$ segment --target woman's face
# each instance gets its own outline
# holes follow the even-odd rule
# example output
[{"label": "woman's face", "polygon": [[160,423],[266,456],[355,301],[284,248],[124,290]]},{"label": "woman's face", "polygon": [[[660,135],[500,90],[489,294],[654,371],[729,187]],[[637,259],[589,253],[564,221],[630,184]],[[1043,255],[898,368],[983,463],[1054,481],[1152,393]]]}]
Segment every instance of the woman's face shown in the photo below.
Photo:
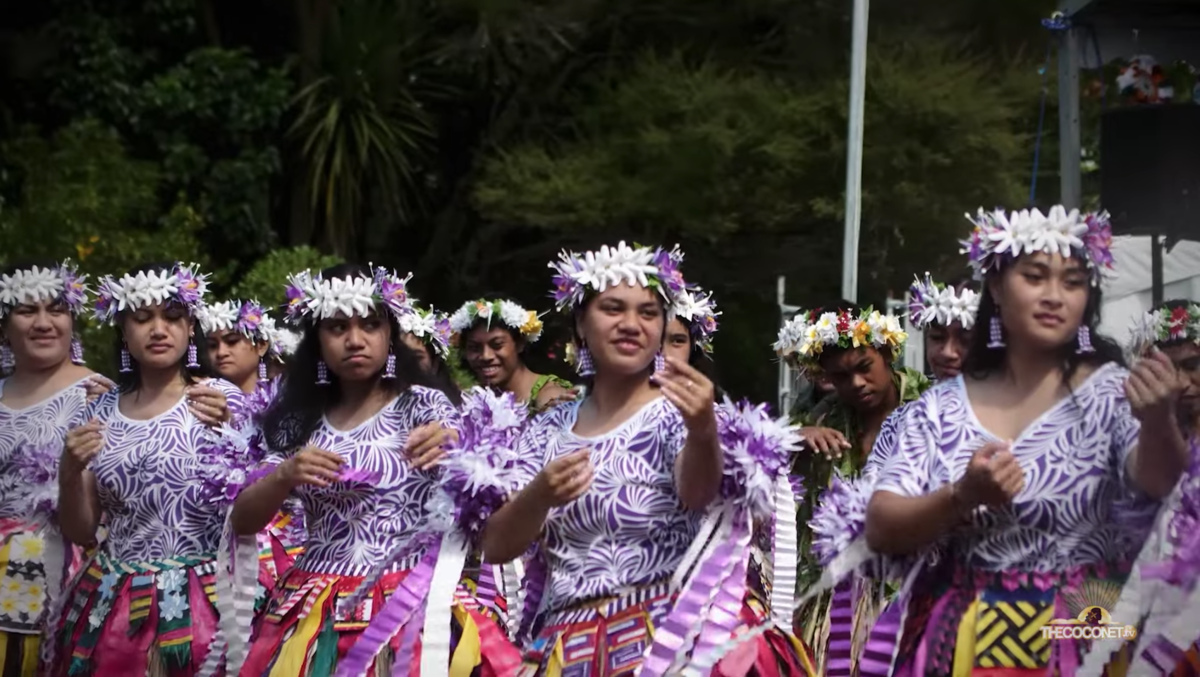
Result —
[{"label": "woman's face", "polygon": [[926,358],[936,378],[940,380],[953,378],[959,375],[970,343],[971,330],[964,330],[960,322],[954,322],[947,326],[934,323],[926,328],[924,334]]},{"label": "woman's face", "polygon": [[1076,339],[1089,297],[1089,276],[1086,266],[1078,259],[1040,253],[1022,256],[991,283],[990,290],[998,306],[1005,331],[1004,341],[1010,346],[1017,344],[1031,349],[1057,350]]},{"label": "woman's face", "polygon": [[11,349],[18,369],[41,370],[59,365],[69,357],[73,328],[73,319],[66,305],[60,302],[48,301],[15,306],[4,322],[3,333]]},{"label": "woman's face", "polygon": [[422,339],[409,332],[402,332],[400,336],[401,342],[407,347],[412,350],[422,370],[426,373],[432,373],[433,367],[432,360],[428,348]]},{"label": "woman's face", "polygon": [[267,350],[268,344],[256,344],[239,332],[231,330],[218,330],[208,334],[206,338],[206,348],[210,362],[220,376],[231,383],[241,385],[257,377],[258,363]]},{"label": "woman's face", "polygon": [[510,332],[503,328],[493,328],[489,330],[487,326],[481,325],[468,330],[464,337],[464,356],[471,370],[481,385],[501,387],[508,383],[520,365],[520,346],[514,341]]},{"label": "woman's face", "polygon": [[321,321],[318,332],[321,356],[332,374],[345,381],[365,381],[374,378],[384,369],[389,351],[391,330],[390,324],[381,316],[374,314],[364,318],[358,316],[348,317],[340,314],[336,317]]},{"label": "woman's face", "polygon": [[190,341],[193,321],[184,307],[171,301],[141,308],[123,315],[122,324],[122,334],[129,353],[143,370],[163,370],[176,368],[183,359]]},{"label": "woman's face", "polygon": [[664,313],[661,303],[653,290],[624,283],[607,289],[591,300],[578,322],[576,328],[591,353],[597,371],[630,376],[643,372],[650,368],[656,354],[662,346],[664,329]]},{"label": "woman's face", "polygon": [[692,345],[689,327],[684,321],[678,318],[674,318],[667,325],[666,335],[663,350],[664,357],[672,357],[683,363],[688,363],[691,357]]}]

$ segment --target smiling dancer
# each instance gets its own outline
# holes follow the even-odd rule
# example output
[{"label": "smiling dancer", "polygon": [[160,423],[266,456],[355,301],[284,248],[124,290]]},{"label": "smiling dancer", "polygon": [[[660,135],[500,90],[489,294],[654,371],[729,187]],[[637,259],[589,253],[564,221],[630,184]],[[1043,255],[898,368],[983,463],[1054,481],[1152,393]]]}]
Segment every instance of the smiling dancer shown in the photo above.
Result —
[{"label": "smiling dancer", "polygon": [[[271,448],[262,477],[238,497],[232,518],[235,530],[246,535],[263,529],[289,496],[298,496],[304,505],[309,537],[303,554],[278,584],[258,624],[244,674],[280,677],[361,674],[373,664],[373,674],[392,674],[393,667],[419,666],[422,653],[412,645],[422,636],[420,620],[409,616],[393,627],[390,613],[428,595],[429,554],[436,558],[439,551],[425,544],[432,515],[428,505],[442,479],[437,464],[459,424],[459,413],[446,396],[434,388],[413,352],[401,343],[401,326],[413,311],[406,288],[407,281],[385,270],[341,264],[316,275],[306,272],[290,278],[288,318],[304,327],[304,339],[289,366],[281,395],[264,419],[264,437]],[[479,662],[468,654],[486,644],[493,649],[479,658],[490,666],[505,659],[503,632],[491,619],[471,611],[455,616],[451,675],[468,676]],[[419,442],[414,436],[414,429],[431,424],[443,433]],[[434,631],[450,635],[450,619]],[[509,660],[516,660],[515,649],[508,645]]]},{"label": "smiling dancer", "polygon": [[229,497],[244,473],[237,463],[246,450],[233,439],[213,431],[209,425],[230,420],[241,404],[242,392],[223,380],[204,380],[192,331],[205,294],[206,280],[191,265],[146,265],[118,278],[102,279],[95,308],[97,318],[116,325],[120,350],[118,389],[101,396],[89,409],[89,422],[69,431],[59,473],[61,526],[64,534],[80,546],[94,546],[102,513],[108,532],[91,562],[63,596],[69,602],[54,634],[58,647],[49,653],[46,675],[201,675],[219,666],[224,646],[217,644],[217,592],[224,575],[216,563]]},{"label": "smiling dancer", "polygon": [[1171,396],[1165,389],[1141,390],[1140,383],[1169,382],[1175,369],[1165,357],[1141,360],[1131,375],[1121,365],[1120,349],[1094,332],[1101,300],[1099,285],[1103,271],[1112,266],[1110,230],[1106,216],[1056,208],[1049,212],[979,213],[966,251],[983,287],[977,322],[988,331],[975,332],[962,376],[933,387],[907,412],[895,453],[884,464],[866,513],[866,539],[873,552],[920,557],[914,584],[876,627],[868,655],[880,671],[894,665],[897,675],[989,675],[1001,664],[1013,674],[1074,676],[1086,646],[1073,639],[1047,641],[1037,629],[1053,618],[1072,619],[1089,606],[1111,606],[1117,599],[1130,561],[1141,547],[1160,499],[1170,493],[1187,461],[1187,451],[1169,419]]},{"label": "smiling dancer", "polygon": [[58,599],[77,551],[65,542],[58,528],[58,467],[66,431],[84,421],[87,392],[93,373],[82,365],[82,346],[75,334],[76,322],[87,306],[86,280],[69,261],[55,266],[18,266],[0,273],[0,361],[12,375],[0,380],[0,588],[0,667],[5,675],[32,677],[38,673],[39,642],[50,606]]},{"label": "smiling dancer", "polygon": [[[560,405],[532,421],[518,447],[527,471],[523,488],[488,521],[483,542],[486,560],[501,563],[518,557],[541,538],[527,586],[525,626],[532,638],[521,675],[652,675],[674,674],[680,662],[718,656],[713,641],[724,641],[744,630],[742,611],[750,533],[748,517],[725,524],[716,553],[699,559],[689,549],[702,530],[703,513],[714,503],[750,484],[771,488],[771,480],[739,483],[726,469],[729,462],[758,473],[755,463],[724,442],[722,421],[738,417],[736,410],[719,417],[710,381],[685,361],[661,356],[668,309],[685,286],[677,268],[679,253],[620,245],[581,256],[565,253],[554,263],[557,307],[573,315],[578,371],[593,382],[585,399]],[[751,674],[803,674],[795,644],[779,633],[760,645],[768,650],[737,657]],[[778,443],[775,471],[782,472],[790,445]],[[712,604],[721,605],[722,614],[705,613]],[[694,565],[705,574],[688,578]]]},{"label": "smiling dancer", "polygon": [[527,310],[509,299],[481,299],[464,303],[450,318],[450,326],[461,351],[464,364],[482,385],[514,393],[518,400],[529,403],[532,411],[540,411],[553,404],[574,398],[572,384],[553,375],[536,374],[527,367],[522,357],[528,346],[537,342],[543,331],[543,325],[536,312]]}]

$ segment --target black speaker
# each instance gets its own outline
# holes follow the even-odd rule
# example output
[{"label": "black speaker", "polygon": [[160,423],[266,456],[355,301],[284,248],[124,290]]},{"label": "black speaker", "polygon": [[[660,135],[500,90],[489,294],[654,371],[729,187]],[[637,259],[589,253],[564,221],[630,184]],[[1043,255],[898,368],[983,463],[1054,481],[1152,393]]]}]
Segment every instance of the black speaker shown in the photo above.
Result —
[{"label": "black speaker", "polygon": [[1100,151],[1101,205],[1111,213],[1113,234],[1162,235],[1169,241],[1184,239],[1200,241],[1200,104],[1164,104],[1117,108],[1103,113]]}]

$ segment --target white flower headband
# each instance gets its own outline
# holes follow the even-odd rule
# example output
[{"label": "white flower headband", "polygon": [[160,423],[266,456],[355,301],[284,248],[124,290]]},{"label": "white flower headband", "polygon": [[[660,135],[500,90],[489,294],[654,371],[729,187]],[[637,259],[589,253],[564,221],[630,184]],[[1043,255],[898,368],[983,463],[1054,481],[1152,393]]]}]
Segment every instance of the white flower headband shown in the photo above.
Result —
[{"label": "white flower headband", "polygon": [[590,251],[581,255],[566,251],[561,252],[558,260],[548,265],[556,272],[553,278],[555,288],[551,295],[559,311],[571,310],[582,305],[590,289],[594,293],[602,293],[608,288],[624,283],[657,290],[671,306],[677,294],[686,288],[679,267],[683,257],[678,247],[670,251],[638,246],[630,247],[623,241],[614,247],[603,246],[597,251]]},{"label": "white flower headband", "polygon": [[1015,259],[1024,254],[1041,253],[1069,256],[1074,252],[1082,255],[1092,273],[1092,284],[1098,285],[1105,269],[1113,269],[1111,225],[1107,213],[1082,214],[1076,209],[1067,212],[1063,206],[1054,206],[1046,216],[1036,209],[1008,212],[998,209],[991,213],[980,209],[977,217],[967,216],[975,225],[970,238],[962,243],[976,278],[982,280],[985,274],[1000,268],[1004,261]]},{"label": "white flower headband", "polygon": [[132,311],[147,306],[170,302],[174,302],[186,308],[193,317],[200,316],[204,307],[204,298],[207,292],[207,275],[198,273],[196,265],[178,262],[169,270],[140,271],[135,275],[126,274],[117,279],[109,275],[101,279],[94,314],[97,319],[103,322],[114,323],[119,312]]},{"label": "white flower headband", "polygon": [[42,268],[37,266],[16,270],[9,274],[0,275],[0,318],[6,317],[15,307],[24,304],[31,304],[49,301],[60,301],[65,304],[73,315],[78,316],[85,310],[88,302],[86,280],[88,276],[79,274],[76,267],[70,261],[65,261],[58,266]]},{"label": "white flower headband", "polygon": [[774,347],[778,355],[786,359],[794,359],[806,370],[813,372],[819,371],[818,360],[825,347],[836,347],[844,349],[866,347],[883,348],[888,347],[893,349],[894,356],[898,356],[907,339],[907,335],[896,316],[881,314],[869,307],[856,316],[846,311],[820,313],[816,310],[798,314],[781,329]]},{"label": "white flower headband", "polygon": [[491,300],[482,299],[465,303],[449,317],[450,330],[458,338],[478,321],[483,321],[490,331],[492,319],[497,319],[505,326],[520,333],[530,343],[535,343],[541,336],[544,328],[539,316],[535,311],[528,311],[517,303],[507,300]]},{"label": "white flower headband", "polygon": [[694,343],[706,353],[713,353],[713,339],[718,328],[717,316],[721,314],[717,309],[711,293],[705,293],[697,287],[692,289],[679,291],[671,308],[672,315],[682,320],[687,324]]},{"label": "white flower headband", "polygon": [[306,320],[317,322],[334,317],[340,313],[348,317],[352,316],[367,317],[380,305],[392,313],[398,322],[414,311],[407,290],[407,284],[412,275],[403,278],[381,267],[374,267],[372,277],[356,275],[324,280],[319,273],[315,274],[308,270],[289,276],[286,292],[287,296],[286,318],[292,323],[301,324]]},{"label": "white flower headband", "polygon": [[281,330],[277,326],[275,321],[257,301],[223,301],[203,306],[198,317],[202,331],[207,334],[217,331],[235,331],[254,343],[268,343],[268,353],[277,360],[281,361],[293,352],[295,346],[290,350],[285,350],[287,338],[281,337]]},{"label": "white flower headband", "polygon": [[908,317],[911,324],[922,329],[936,323],[946,327],[956,321],[960,323],[964,329],[969,330],[974,326],[980,301],[980,294],[970,289],[957,290],[942,283],[935,283],[927,271],[923,280],[917,279],[910,288],[910,298],[908,306]]},{"label": "white flower headband", "polygon": [[1145,355],[1157,343],[1192,341],[1200,346],[1200,304],[1191,303],[1185,306],[1171,308],[1164,306],[1144,314],[1131,330],[1131,351],[1136,355]]},{"label": "white flower headband", "polygon": [[434,348],[438,355],[445,360],[449,355],[451,336],[451,321],[442,313],[432,310],[413,306],[412,311],[397,318],[400,330],[412,334]]}]

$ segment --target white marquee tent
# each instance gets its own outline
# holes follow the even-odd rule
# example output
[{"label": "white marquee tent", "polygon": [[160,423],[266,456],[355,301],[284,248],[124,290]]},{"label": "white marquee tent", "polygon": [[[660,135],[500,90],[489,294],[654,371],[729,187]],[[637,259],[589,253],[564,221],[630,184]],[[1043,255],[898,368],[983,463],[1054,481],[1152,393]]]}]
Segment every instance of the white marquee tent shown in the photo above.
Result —
[{"label": "white marquee tent", "polygon": [[[1101,313],[1100,332],[1126,345],[1129,337],[1129,329],[1139,316],[1152,308],[1151,253],[1150,236],[1131,236],[1114,238],[1114,255],[1115,275],[1103,285],[1104,297]],[[1200,242],[1181,241],[1163,255],[1163,300],[1186,298],[1200,301]]]}]

